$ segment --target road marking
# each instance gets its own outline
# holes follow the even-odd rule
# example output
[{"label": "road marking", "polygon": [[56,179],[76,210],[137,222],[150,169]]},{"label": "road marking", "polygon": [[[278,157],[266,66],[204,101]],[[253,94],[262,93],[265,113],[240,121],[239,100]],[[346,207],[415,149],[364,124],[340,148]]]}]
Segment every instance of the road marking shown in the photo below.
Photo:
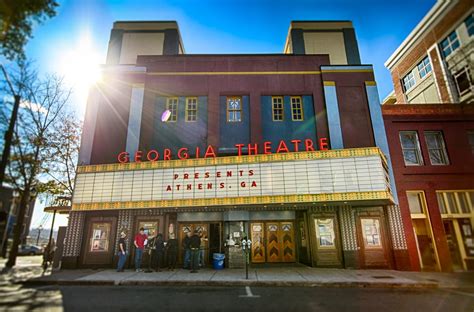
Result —
[{"label": "road marking", "polygon": [[251,290],[249,286],[246,286],[245,289],[246,291],[246,295],[239,295],[239,297],[250,298],[260,298],[260,295],[253,295]]},{"label": "road marking", "polygon": [[441,290],[440,288],[440,291],[444,291],[457,294],[471,297],[474,297],[474,293],[471,293],[460,291],[449,289],[443,289]]}]

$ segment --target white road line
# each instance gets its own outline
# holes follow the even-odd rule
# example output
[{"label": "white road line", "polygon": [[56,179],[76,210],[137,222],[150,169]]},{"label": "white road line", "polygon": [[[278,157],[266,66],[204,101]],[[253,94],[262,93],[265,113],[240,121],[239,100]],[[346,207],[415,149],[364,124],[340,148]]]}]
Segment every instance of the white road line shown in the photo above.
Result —
[{"label": "white road line", "polygon": [[471,293],[460,291],[449,289],[440,289],[440,291],[444,291],[457,294],[465,296],[474,297],[474,293]]},{"label": "white road line", "polygon": [[250,298],[258,298],[261,296],[259,295],[253,295],[251,290],[249,286],[247,286],[245,287],[246,293],[246,295],[239,295],[239,297]]}]

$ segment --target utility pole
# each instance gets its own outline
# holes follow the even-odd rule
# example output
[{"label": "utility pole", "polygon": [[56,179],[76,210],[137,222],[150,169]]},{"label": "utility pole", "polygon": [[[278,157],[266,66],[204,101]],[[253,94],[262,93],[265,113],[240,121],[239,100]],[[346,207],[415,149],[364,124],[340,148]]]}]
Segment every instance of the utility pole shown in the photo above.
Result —
[{"label": "utility pole", "polygon": [[16,94],[12,85],[10,81],[7,73],[4,67],[0,64],[1,69],[9,87],[14,97],[14,104],[11,117],[10,119],[9,126],[5,134],[4,147],[0,164],[0,187],[3,185],[4,177],[10,154],[11,145],[14,131],[15,124],[17,119],[18,112],[21,98],[20,99],[20,95]]}]

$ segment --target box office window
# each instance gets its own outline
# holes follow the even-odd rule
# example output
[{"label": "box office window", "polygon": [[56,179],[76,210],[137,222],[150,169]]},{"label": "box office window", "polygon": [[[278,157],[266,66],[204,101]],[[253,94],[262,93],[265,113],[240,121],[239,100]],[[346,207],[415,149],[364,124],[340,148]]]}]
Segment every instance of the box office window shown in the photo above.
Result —
[{"label": "box office window", "polygon": [[448,165],[449,163],[448,157],[445,144],[443,135],[441,131],[425,131],[425,139],[428,149],[430,161],[432,165]]},{"label": "box office window", "polygon": [[242,120],[242,97],[227,97],[226,101],[227,109],[227,121],[230,122],[241,122]]},{"label": "box office window", "polygon": [[167,122],[176,122],[178,114],[177,115],[178,109],[178,98],[168,98],[167,101],[166,105],[166,109],[170,111],[170,116]]},{"label": "box office window", "polygon": [[197,109],[198,103],[197,98],[193,97],[191,98],[186,98],[186,99],[185,120],[188,122],[193,122],[197,120]]},{"label": "box office window", "polygon": [[423,165],[420,148],[418,136],[416,131],[401,131],[399,134],[405,165]]},{"label": "box office window", "polygon": [[92,223],[92,234],[90,248],[90,252],[109,252],[109,242],[111,227],[111,223]]},{"label": "box office window", "polygon": [[318,248],[332,249],[336,248],[335,242],[334,219],[332,218],[318,218],[314,220],[315,224],[318,246]]},{"label": "box office window", "polygon": [[361,218],[362,233],[364,242],[366,248],[378,248],[382,247],[382,245],[380,233],[380,223],[379,219],[371,218]]},{"label": "box office window", "polygon": [[283,97],[272,97],[272,111],[273,121],[283,121],[284,119],[284,110]]},{"label": "box office window", "polygon": [[303,114],[303,107],[302,98],[299,96],[290,98],[292,115],[292,120],[295,121],[302,121],[304,117]]}]

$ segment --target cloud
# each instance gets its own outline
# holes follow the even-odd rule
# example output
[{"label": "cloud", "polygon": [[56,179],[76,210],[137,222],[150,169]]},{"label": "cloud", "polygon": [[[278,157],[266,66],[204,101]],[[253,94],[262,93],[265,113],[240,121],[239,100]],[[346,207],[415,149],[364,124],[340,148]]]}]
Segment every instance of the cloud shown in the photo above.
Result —
[{"label": "cloud", "polygon": [[48,110],[39,104],[35,103],[32,103],[28,101],[21,101],[20,103],[20,107],[28,109],[34,112],[39,112],[43,114],[45,114],[49,111]]}]

